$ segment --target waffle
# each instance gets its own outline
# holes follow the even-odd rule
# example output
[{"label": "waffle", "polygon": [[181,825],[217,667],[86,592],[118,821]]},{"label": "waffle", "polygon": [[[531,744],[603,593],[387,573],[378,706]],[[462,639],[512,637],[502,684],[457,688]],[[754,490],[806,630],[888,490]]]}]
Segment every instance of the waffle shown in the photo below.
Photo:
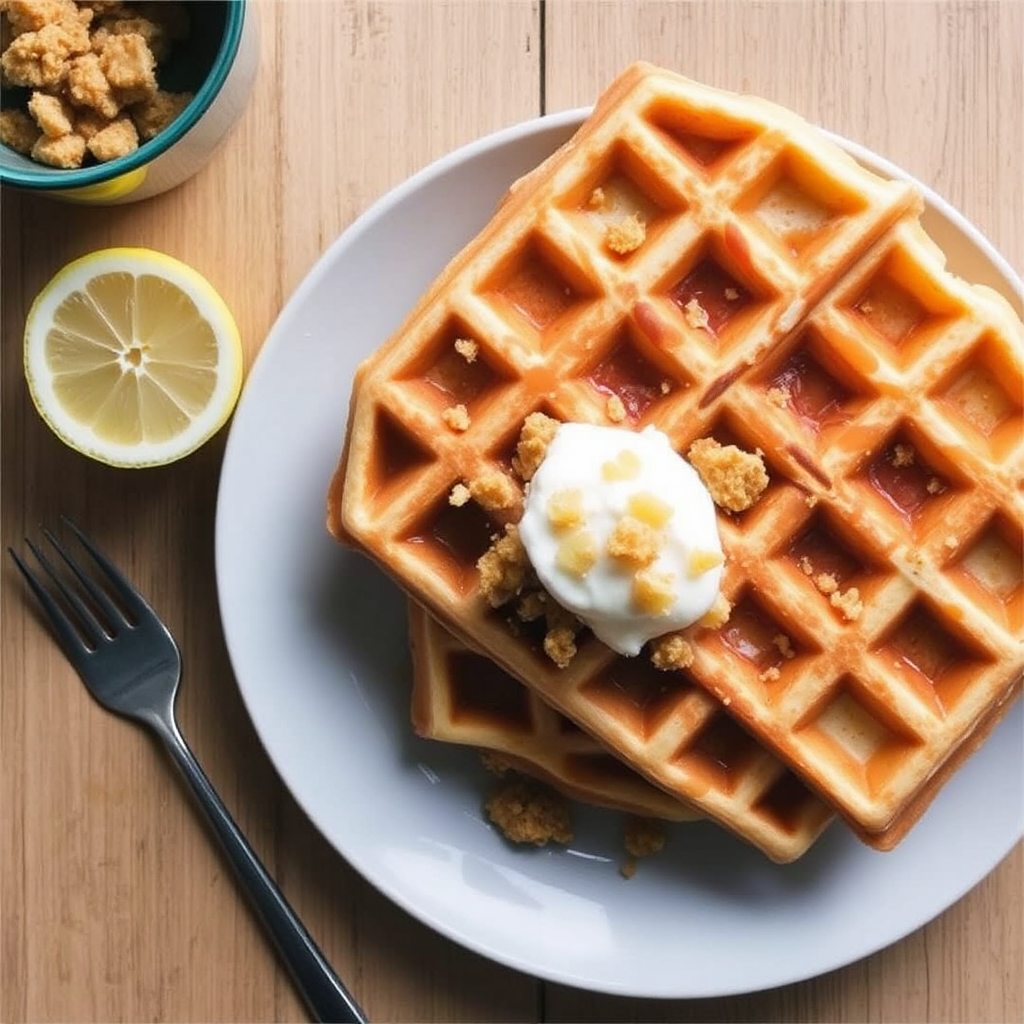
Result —
[{"label": "waffle", "polygon": [[574,724],[484,656],[468,649],[412,601],[407,604],[413,669],[412,722],[417,733],[425,738],[471,746],[495,754],[512,768],[550,784],[570,798],[635,815],[674,821],[689,821],[700,817],[693,808],[646,781]]},{"label": "waffle", "polygon": [[[899,840],[944,779],[1008,707],[1023,663],[1021,323],[1003,298],[955,279],[920,225],[918,190],[867,172],[796,115],[761,100],[720,92],[641,63],[622,73],[571,141],[512,187],[490,223],[444,270],[393,337],[357,371],[345,446],[328,494],[328,529],[374,558],[455,635],[490,658],[660,786],[783,862],[803,852],[837,809],[865,841],[885,849]],[[584,630],[570,665],[557,669],[543,653],[537,636],[483,599],[475,561],[516,510],[450,504],[453,489],[496,470],[521,493],[513,462],[524,417],[539,410],[559,420],[608,423],[614,399],[629,427],[657,426],[682,453],[699,437],[764,452],[771,483],[754,508],[718,517],[727,561],[721,589],[734,608],[723,629],[693,631],[694,663],[684,671],[658,672],[645,657],[621,659]]]}]

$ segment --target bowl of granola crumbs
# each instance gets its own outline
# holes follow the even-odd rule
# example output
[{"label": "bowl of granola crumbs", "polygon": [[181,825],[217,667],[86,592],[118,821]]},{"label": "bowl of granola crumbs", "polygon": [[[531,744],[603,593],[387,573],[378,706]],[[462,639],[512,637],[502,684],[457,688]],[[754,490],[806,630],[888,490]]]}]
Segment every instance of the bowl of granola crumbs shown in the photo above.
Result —
[{"label": "bowl of granola crumbs", "polygon": [[258,41],[254,4],[239,0],[0,0],[0,183],[78,202],[119,203],[143,199],[171,189],[197,172],[242,115],[258,66]]}]

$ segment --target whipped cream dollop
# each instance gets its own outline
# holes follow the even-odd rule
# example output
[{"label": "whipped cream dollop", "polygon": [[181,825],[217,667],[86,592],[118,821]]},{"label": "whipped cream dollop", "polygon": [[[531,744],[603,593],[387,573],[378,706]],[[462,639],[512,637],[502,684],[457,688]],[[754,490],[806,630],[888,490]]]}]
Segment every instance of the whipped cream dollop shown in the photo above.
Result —
[{"label": "whipped cream dollop", "polygon": [[667,436],[651,426],[640,432],[579,423],[561,424],[530,483],[518,534],[542,585],[557,602],[581,618],[601,641],[623,655],[636,656],[647,641],[691,624],[711,608],[719,591],[724,561],[712,498],[695,470],[672,447]]}]

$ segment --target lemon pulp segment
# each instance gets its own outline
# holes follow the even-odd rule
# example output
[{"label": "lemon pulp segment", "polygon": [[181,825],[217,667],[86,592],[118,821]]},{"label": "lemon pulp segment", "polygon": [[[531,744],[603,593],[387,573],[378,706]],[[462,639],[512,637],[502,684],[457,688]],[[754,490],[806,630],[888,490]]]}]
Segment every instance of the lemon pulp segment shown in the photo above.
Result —
[{"label": "lemon pulp segment", "polygon": [[173,461],[197,447],[223,424],[234,406],[241,383],[241,349],[232,315],[209,284],[193,270],[162,254],[128,249],[104,251],[74,262],[57,275],[35,301],[26,329],[26,372],[32,396],[43,418],[68,445],[114,465],[148,465]]}]

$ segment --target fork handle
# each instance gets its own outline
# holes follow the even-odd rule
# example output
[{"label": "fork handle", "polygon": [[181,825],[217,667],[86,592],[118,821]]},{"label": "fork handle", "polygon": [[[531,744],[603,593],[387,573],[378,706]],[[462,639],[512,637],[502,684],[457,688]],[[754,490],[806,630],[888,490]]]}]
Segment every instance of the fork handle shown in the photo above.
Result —
[{"label": "fork handle", "polygon": [[270,935],[315,1021],[342,1024],[367,1024],[366,1016],[331,967],[239,829],[174,722],[153,718],[150,722],[170,752],[205,813],[241,884]]}]

